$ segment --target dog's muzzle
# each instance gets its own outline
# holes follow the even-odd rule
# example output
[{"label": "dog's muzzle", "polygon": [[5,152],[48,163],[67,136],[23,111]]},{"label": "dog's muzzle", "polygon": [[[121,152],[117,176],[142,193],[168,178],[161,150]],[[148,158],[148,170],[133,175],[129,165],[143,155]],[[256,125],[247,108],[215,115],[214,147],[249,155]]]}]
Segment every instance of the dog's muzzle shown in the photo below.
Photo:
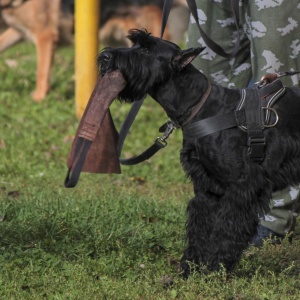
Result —
[{"label": "dog's muzzle", "polygon": [[99,62],[100,66],[100,71],[102,76],[106,74],[107,72],[112,71],[113,71],[111,67],[113,58],[113,53],[107,50],[108,51],[104,51],[100,54],[98,62]]}]

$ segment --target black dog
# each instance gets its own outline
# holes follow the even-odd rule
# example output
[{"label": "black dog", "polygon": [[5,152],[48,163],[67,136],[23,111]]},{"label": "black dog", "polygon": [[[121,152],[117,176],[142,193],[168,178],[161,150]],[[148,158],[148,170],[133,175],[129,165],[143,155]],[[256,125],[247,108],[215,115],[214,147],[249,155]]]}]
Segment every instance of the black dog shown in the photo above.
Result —
[{"label": "black dog", "polygon": [[[140,99],[149,94],[163,107],[171,120],[183,130],[183,146],[181,152],[181,164],[194,185],[195,196],[190,202],[187,209],[187,246],[182,259],[182,267],[186,277],[190,271],[188,261],[200,266],[204,265],[210,270],[218,270],[222,264],[229,272],[233,269],[243,252],[251,242],[257,231],[259,217],[269,209],[269,202],[272,192],[300,182],[300,97],[298,89],[283,88],[279,79],[275,80],[273,84],[265,84],[250,90],[227,89],[216,85],[210,85],[206,77],[190,63],[203,49],[195,48],[182,51],[177,45],[155,37],[143,31],[134,30],[129,33],[129,38],[133,44],[132,48],[105,49],[99,54],[98,63],[102,74],[119,69],[127,82],[125,89],[119,95],[119,99],[131,103]],[[211,127],[209,122],[220,117],[222,121]],[[235,118],[222,122],[223,116]],[[277,96],[269,100],[274,91]],[[199,109],[199,99],[203,106]],[[251,107],[259,104],[258,109]]]}]

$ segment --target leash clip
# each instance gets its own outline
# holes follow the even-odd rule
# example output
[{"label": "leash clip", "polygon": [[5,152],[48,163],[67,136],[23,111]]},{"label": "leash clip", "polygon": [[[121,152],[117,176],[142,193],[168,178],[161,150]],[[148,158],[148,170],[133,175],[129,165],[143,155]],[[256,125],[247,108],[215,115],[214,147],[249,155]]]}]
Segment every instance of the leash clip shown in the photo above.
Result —
[{"label": "leash clip", "polygon": [[175,124],[172,120],[169,119],[166,124],[166,128],[162,137],[157,137],[155,141],[157,141],[163,144],[163,147],[167,146],[167,142],[166,141],[169,136],[170,136],[173,131],[177,129],[176,125]]}]

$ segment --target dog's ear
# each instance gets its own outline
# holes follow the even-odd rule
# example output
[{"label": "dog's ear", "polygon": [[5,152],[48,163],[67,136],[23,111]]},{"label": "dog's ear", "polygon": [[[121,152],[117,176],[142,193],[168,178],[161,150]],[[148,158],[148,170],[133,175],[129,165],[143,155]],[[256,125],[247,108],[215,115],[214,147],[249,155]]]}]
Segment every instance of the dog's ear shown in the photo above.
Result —
[{"label": "dog's ear", "polygon": [[172,61],[172,67],[176,70],[180,71],[182,70],[198,56],[205,48],[206,47],[201,47],[197,48],[191,48],[184,50],[179,53],[179,55],[175,56]]}]

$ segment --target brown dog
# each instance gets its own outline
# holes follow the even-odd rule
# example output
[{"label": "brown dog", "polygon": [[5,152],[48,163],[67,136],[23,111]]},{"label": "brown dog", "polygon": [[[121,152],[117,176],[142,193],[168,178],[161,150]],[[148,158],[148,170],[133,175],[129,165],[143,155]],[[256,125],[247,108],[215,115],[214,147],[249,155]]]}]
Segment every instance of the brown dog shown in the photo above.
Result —
[{"label": "brown dog", "polygon": [[[159,37],[161,32],[162,10],[164,1],[153,1],[149,0],[147,4],[141,5],[141,2],[147,2],[145,1],[132,1],[131,5],[125,4],[118,0],[113,1],[103,0],[103,5],[105,9],[108,6],[115,5],[113,12],[111,8],[108,13],[103,15],[104,21],[100,27],[99,38],[102,45],[112,47],[126,46],[130,47],[131,43],[127,38],[128,31],[132,29],[145,29],[154,36]],[[163,38],[170,41],[177,43],[183,42],[188,25],[189,17],[189,10],[186,3],[186,0],[174,0],[173,5],[165,31]],[[110,18],[106,18],[108,14]]]},{"label": "brown dog", "polygon": [[[74,2],[73,0],[0,0],[0,9],[3,19],[9,27],[0,37],[0,52],[4,51],[18,42],[24,39],[29,39],[35,44],[37,53],[36,87],[31,97],[39,103],[46,95],[49,87],[51,67],[53,62],[54,51],[58,41],[62,36],[64,41],[69,41],[73,31],[73,16],[71,7]],[[142,0],[138,6],[139,1],[125,2],[117,0],[102,0],[101,4],[101,18],[104,22],[100,29],[99,35],[101,43],[106,46],[130,46],[126,37],[129,30],[135,28],[145,29],[153,35],[158,37],[160,33],[163,0],[161,0],[161,5],[154,4],[155,0],[152,4],[146,4]],[[188,15],[185,0],[174,0],[174,11],[178,9],[184,10],[174,17],[172,23],[172,11],[170,17],[170,26],[166,27],[164,38],[176,42],[183,40],[183,33],[186,29],[187,25],[183,20],[187,19]],[[175,38],[176,33],[180,37]],[[109,13],[112,9],[113,13]]]},{"label": "brown dog", "polygon": [[[146,29],[149,33],[150,31],[153,36],[160,37],[162,14],[162,10],[158,6],[154,5],[147,5],[143,6],[130,6],[126,7],[126,11],[110,18],[99,31],[99,35],[100,41],[103,45],[112,47],[125,46],[131,47],[130,41],[126,38],[129,30],[134,28],[139,29]],[[164,38],[170,40],[171,37],[167,26],[165,31]]]},{"label": "brown dog", "polygon": [[[3,18],[9,27],[0,37],[0,52],[5,50],[20,41],[26,38],[32,41],[36,45],[37,57],[36,86],[32,96],[33,99],[38,102],[42,100],[46,95],[49,88],[50,74],[55,47],[58,41],[61,9],[61,0],[0,0],[0,7]],[[73,26],[73,20],[69,23]]]}]

